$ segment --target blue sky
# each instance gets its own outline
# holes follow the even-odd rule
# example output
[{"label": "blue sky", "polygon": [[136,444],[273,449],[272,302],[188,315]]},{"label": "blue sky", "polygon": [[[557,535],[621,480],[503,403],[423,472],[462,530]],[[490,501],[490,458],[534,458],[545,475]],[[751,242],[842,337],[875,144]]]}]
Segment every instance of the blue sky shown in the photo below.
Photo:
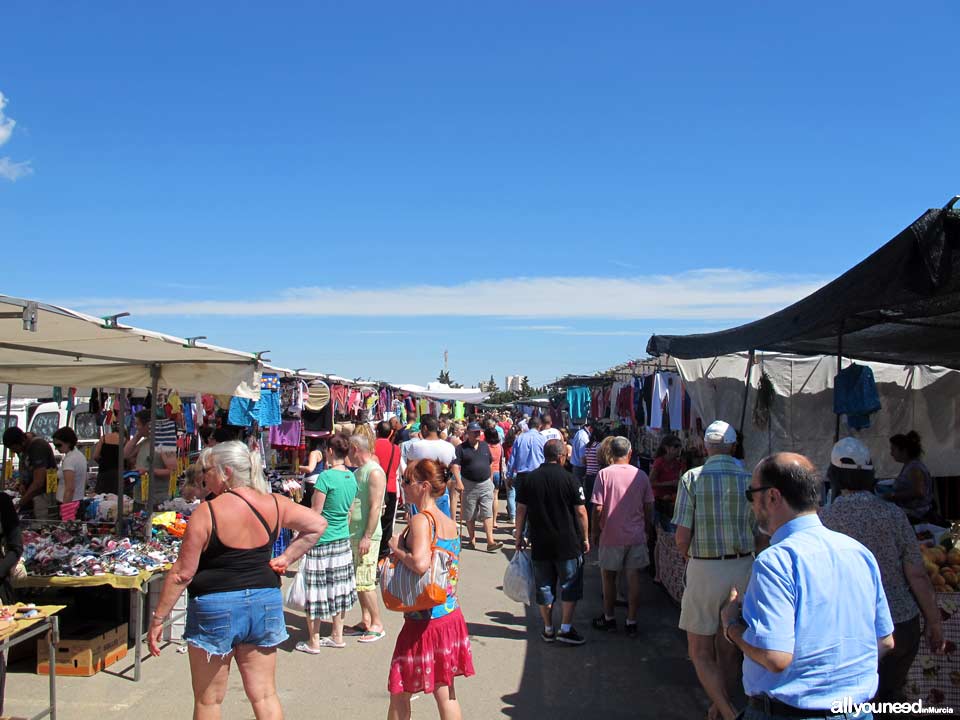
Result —
[{"label": "blue sky", "polygon": [[741,323],[788,304],[856,263],[922,213],[960,191],[957,4],[843,3],[810,8],[767,3],[512,2],[482,3],[286,3],[278,10],[259,3],[5,3],[0,61],[0,240],[5,262],[0,292],[72,305],[93,313],[131,311],[134,324],[251,351],[270,349],[275,363],[350,376],[423,383],[436,376],[448,348],[453,379],[464,383],[521,372],[538,383],[569,372],[590,372],[643,354],[649,333],[704,331]]}]

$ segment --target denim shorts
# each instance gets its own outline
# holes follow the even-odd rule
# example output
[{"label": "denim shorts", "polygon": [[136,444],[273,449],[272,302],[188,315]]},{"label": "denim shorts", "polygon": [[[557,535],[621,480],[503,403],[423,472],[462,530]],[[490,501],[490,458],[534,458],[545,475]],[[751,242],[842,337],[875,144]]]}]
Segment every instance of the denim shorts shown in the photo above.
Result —
[{"label": "denim shorts", "polygon": [[190,599],[188,603],[185,638],[189,645],[202,649],[210,655],[227,656],[237,645],[246,644],[261,647],[275,647],[288,638],[284,615],[282,594],[280,588],[262,588],[225,592],[210,593]]},{"label": "denim shorts", "polygon": [[541,606],[553,605],[555,601],[555,591],[559,584],[559,599],[563,602],[576,602],[582,599],[583,591],[583,561],[582,556],[574,559],[554,561],[533,561],[536,587],[536,603]]}]

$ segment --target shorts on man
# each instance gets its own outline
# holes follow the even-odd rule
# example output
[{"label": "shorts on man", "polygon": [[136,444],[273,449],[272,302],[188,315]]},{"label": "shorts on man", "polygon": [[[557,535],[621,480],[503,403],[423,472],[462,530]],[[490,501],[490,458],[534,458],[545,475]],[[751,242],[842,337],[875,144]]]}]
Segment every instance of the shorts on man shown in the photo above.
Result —
[{"label": "shorts on man", "polygon": [[358,545],[352,544],[353,560],[355,571],[355,583],[357,592],[370,592],[376,590],[378,565],[380,546],[379,539],[375,542],[371,542],[371,546],[366,555],[360,556]]},{"label": "shorts on man", "polygon": [[536,589],[536,604],[542,606],[553,605],[556,599],[556,589],[559,588],[559,601],[564,602],[577,602],[582,599],[583,591],[583,563],[582,557],[567,560],[549,561],[533,561]]},{"label": "shorts on man", "polygon": [[719,617],[721,607],[728,601],[731,587],[736,587],[742,598],[749,583],[754,559],[750,554],[734,559],[703,559],[691,558],[687,564],[686,575],[686,583],[681,602],[681,612],[679,622],[680,629],[700,635],[713,635],[719,631]]},{"label": "shorts on man", "polygon": [[468,480],[463,481],[464,489],[461,496],[461,509],[463,521],[469,522],[478,520],[483,521],[494,517],[494,509],[495,488],[491,478],[483,482],[476,483]]}]

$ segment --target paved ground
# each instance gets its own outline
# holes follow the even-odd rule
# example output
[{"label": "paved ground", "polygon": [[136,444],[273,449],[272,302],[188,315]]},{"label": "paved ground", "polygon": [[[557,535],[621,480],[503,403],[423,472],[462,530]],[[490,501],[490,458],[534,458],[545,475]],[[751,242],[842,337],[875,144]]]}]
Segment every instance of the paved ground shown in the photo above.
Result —
[{"label": "paved ground", "polygon": [[[678,612],[661,589],[650,582],[645,583],[640,638],[631,641],[622,635],[602,635],[589,628],[589,619],[600,611],[599,582],[597,567],[587,564],[586,595],[577,612],[577,626],[589,641],[582,647],[547,645],[540,640],[536,611],[510,601],[499,589],[509,553],[463,552],[461,597],[472,640],[477,676],[456,682],[465,718],[493,718],[577,720],[593,717],[616,718],[655,717],[687,720],[704,717],[707,703],[686,655],[685,643],[676,627]],[[278,666],[278,683],[287,719],[318,718],[384,719],[388,702],[386,677],[393,644],[403,618],[389,612],[385,618],[389,637],[374,645],[349,644],[347,648],[312,657],[292,650],[297,640],[304,639],[304,620],[293,612],[288,614],[289,641],[282,646]],[[159,657],[145,661],[140,684],[105,672],[91,678],[59,678],[59,720],[134,718],[142,720],[189,718],[192,706],[187,658],[170,645]],[[12,667],[7,683],[5,714],[31,716],[44,705],[48,679],[33,674],[31,664]],[[237,673],[232,674],[223,718],[253,718]],[[437,717],[433,698],[428,696],[414,700],[414,717]],[[124,669],[126,660],[109,670]]]}]

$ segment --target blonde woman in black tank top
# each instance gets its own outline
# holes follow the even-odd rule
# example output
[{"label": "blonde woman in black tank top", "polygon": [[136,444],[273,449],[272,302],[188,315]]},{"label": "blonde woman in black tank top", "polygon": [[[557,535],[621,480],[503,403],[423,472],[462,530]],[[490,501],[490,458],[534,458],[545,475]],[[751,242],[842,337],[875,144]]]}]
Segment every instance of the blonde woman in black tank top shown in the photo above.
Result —
[{"label": "blonde woman in black tank top", "polygon": [[[149,637],[150,653],[159,655],[163,624],[183,590],[189,590],[186,635],[195,700],[194,717],[198,720],[220,719],[220,705],[225,695],[231,662],[236,658],[245,688],[257,720],[283,718],[275,683],[277,646],[287,638],[279,576],[315,544],[327,526],[324,518],[286,498],[271,495],[262,474],[258,453],[251,453],[243,443],[231,441],[204,450],[199,461],[206,490],[217,496],[199,508],[190,519],[178,559],[167,576],[152,621]],[[281,556],[271,560],[272,546],[281,527],[293,529],[299,534]]]}]

